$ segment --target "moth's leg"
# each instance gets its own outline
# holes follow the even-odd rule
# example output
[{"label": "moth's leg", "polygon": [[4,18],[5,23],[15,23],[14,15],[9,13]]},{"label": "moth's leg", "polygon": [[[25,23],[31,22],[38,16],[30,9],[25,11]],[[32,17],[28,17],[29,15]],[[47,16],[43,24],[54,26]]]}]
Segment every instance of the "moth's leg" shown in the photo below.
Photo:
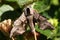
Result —
[{"label": "moth's leg", "polygon": [[34,35],[35,40],[37,40],[36,32],[34,27],[33,18],[32,16],[29,16],[28,22],[29,20],[29,25]]},{"label": "moth's leg", "polygon": [[12,36],[12,40],[15,40],[14,36],[13,38]]}]

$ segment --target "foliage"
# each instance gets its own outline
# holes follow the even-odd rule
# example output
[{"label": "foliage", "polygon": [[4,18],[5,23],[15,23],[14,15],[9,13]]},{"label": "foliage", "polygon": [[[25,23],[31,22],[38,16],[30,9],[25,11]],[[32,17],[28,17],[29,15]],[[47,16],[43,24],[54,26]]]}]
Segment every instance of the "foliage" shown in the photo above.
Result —
[{"label": "foliage", "polygon": [[[47,30],[40,30],[36,24],[35,28],[37,32],[38,32],[46,36],[48,40],[59,40],[60,39],[60,0],[0,0],[0,22],[1,20],[9,19],[10,17],[15,18],[11,20],[14,20],[17,18],[21,15],[21,12],[22,12],[23,8],[27,5],[32,4],[33,5],[33,2],[35,5],[34,5],[34,9],[37,10],[39,13],[48,19],[48,21],[54,26],[55,29],[54,30],[48,30],[48,29]],[[10,16],[9,18],[6,18],[7,17],[7,15],[9,16],[10,14],[9,13],[11,13],[13,16]],[[21,35],[22,39],[20,39],[20,36],[18,37],[18,40],[22,40],[23,38]],[[4,13],[8,13],[5,16],[2,16]],[[0,39],[2,35],[0,34],[1,36],[0,36]],[[4,19],[1,18],[4,17]],[[43,40],[45,40],[42,38]],[[11,12],[11,11],[13,11]],[[14,15],[16,15],[14,16]],[[17,6],[18,5],[18,6]],[[14,13],[14,14],[13,14]],[[16,13],[16,14],[15,13]],[[14,16],[14,17],[13,16]],[[15,17],[16,16],[16,17]],[[1,33],[1,32],[0,32]],[[43,36],[44,37],[44,36]],[[2,39],[3,40],[3,39]]]}]

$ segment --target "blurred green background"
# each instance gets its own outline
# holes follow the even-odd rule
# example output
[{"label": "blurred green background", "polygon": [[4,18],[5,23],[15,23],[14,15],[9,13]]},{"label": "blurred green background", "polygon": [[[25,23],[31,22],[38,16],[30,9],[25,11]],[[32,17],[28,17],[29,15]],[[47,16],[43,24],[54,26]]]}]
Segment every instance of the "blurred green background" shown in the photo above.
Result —
[{"label": "blurred green background", "polygon": [[[32,6],[34,2],[35,6],[34,4],[34,9],[35,9],[42,15],[47,18],[49,22],[53,25],[55,29],[53,30],[40,30],[37,25],[35,27],[36,31],[40,33],[41,33],[41,38],[40,36],[41,40],[60,40],[60,0],[0,0],[0,22],[6,19],[12,19],[12,21],[16,20],[22,13],[23,9],[25,6],[25,5],[32,4]],[[3,36],[5,35],[0,31],[0,40],[7,40],[6,37],[7,36]],[[24,36],[19,35],[21,36],[17,36],[17,40],[24,40],[23,37]],[[29,39],[32,40],[34,39]]]}]

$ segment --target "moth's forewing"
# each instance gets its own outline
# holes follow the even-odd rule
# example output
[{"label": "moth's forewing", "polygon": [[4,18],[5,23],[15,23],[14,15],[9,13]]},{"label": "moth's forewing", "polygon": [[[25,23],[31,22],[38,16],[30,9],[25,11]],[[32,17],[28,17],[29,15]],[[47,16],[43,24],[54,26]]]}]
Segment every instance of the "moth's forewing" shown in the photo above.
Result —
[{"label": "moth's forewing", "polygon": [[20,33],[20,35],[24,33],[25,31],[25,27],[20,25],[21,26],[14,26],[11,31],[10,36],[11,37],[17,35],[19,35]]},{"label": "moth's forewing", "polygon": [[54,28],[52,24],[48,22],[46,18],[41,15],[40,14],[38,24],[40,28],[40,29],[45,30],[43,29],[48,29],[53,30]]},{"label": "moth's forewing", "polygon": [[53,30],[55,28],[52,26],[53,25],[48,22],[46,20],[45,22],[41,22],[40,25],[40,29],[44,30],[47,29]]},{"label": "moth's forewing", "polygon": [[14,22],[13,27],[11,31],[10,36],[11,38],[14,34],[18,35],[16,34],[23,34],[25,32],[25,28],[26,18],[23,12],[22,15]]}]

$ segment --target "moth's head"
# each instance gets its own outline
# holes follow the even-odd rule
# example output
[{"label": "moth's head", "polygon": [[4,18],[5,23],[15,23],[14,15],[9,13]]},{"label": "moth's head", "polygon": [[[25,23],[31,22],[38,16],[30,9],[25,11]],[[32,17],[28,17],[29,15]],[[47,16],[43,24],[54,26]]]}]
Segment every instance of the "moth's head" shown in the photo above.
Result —
[{"label": "moth's head", "polygon": [[28,8],[24,8],[24,12],[25,16],[28,16],[32,14],[29,12],[31,12],[30,8],[26,7]]}]

